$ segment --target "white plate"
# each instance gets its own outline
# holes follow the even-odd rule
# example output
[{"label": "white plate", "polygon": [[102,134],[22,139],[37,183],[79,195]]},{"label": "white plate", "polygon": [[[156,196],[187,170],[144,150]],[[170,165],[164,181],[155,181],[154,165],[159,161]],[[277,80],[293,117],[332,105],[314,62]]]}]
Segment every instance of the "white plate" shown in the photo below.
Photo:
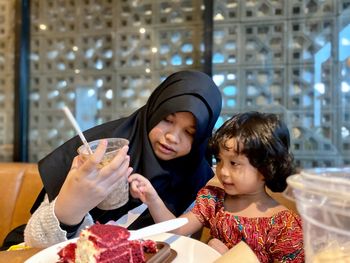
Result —
[{"label": "white plate", "polygon": [[[218,252],[202,242],[188,237],[176,235],[168,233],[158,234],[147,238],[156,241],[161,241],[165,242],[169,244],[171,248],[177,252],[177,256],[171,263],[184,263],[182,262],[191,263],[211,263],[221,256]],[[45,249],[32,256],[32,257],[25,261],[25,263],[56,263],[59,259],[57,252],[67,244],[72,242],[76,242],[77,239],[73,239],[55,245]]]}]

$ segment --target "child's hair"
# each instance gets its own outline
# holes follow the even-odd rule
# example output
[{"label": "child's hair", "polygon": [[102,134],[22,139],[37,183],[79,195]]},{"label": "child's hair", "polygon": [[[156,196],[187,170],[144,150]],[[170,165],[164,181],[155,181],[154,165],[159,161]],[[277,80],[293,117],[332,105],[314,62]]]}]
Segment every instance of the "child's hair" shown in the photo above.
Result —
[{"label": "child's hair", "polygon": [[211,139],[209,146],[214,156],[219,156],[220,147],[228,149],[225,144],[228,140],[234,138],[237,142],[237,148],[233,149],[236,153],[245,155],[248,159],[251,165],[255,167],[264,176],[266,185],[272,192],[282,192],[287,186],[286,178],[290,175],[294,173],[293,154],[289,151],[290,143],[290,135],[287,127],[275,114],[263,113],[253,111],[235,115],[224,123],[215,133]]}]

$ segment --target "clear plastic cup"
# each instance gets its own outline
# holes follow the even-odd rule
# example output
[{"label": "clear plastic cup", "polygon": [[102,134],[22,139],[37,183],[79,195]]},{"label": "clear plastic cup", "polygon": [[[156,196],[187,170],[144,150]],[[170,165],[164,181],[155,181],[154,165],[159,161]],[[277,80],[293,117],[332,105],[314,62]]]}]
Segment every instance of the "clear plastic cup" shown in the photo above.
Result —
[{"label": "clear plastic cup", "polygon": [[[129,184],[126,176],[119,180],[112,192],[100,203],[99,203],[97,207],[104,210],[112,210],[120,207],[127,203],[129,199]],[[100,167],[102,167],[110,162],[114,158],[117,153],[124,145],[129,145],[129,140],[122,138],[105,138],[108,142],[106,151],[104,157],[100,163]],[[81,145],[77,150],[79,155],[84,159],[89,157],[88,151],[84,145]],[[93,153],[95,151],[100,141],[101,140],[96,140],[88,143]]]},{"label": "clear plastic cup", "polygon": [[311,262],[316,263],[325,262],[350,262],[350,167],[346,168],[337,168],[319,168],[303,170],[298,174],[290,176],[287,180],[289,188],[285,193],[290,199],[291,195],[295,199],[297,207],[302,219],[306,262]]}]

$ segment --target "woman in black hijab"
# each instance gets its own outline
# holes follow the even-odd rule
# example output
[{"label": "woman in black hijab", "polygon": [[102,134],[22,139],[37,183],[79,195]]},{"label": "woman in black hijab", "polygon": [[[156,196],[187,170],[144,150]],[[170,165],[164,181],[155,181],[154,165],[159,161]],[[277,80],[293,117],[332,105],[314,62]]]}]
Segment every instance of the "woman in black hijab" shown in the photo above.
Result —
[{"label": "woman in black hijab", "polygon": [[[220,91],[210,77],[203,73],[195,71],[181,71],[171,75],[160,84],[153,92],[145,105],[128,117],[109,122],[90,129],[84,132],[86,139],[90,141],[102,138],[115,137],[123,137],[130,140],[128,154],[130,158],[130,165],[135,173],[139,173],[149,179],[170,210],[178,216],[194,201],[197,192],[213,176],[213,172],[205,157],[207,142],[220,113],[222,104]],[[195,132],[191,149],[187,155],[169,160],[161,160],[155,153],[149,139],[149,133],[155,126],[172,114],[178,112],[189,112],[193,114],[195,121]],[[47,203],[55,200],[71,168],[73,158],[77,155],[77,149],[81,144],[80,138],[76,136],[55,150],[39,162],[39,170],[44,186],[43,190],[32,210],[35,210],[43,199],[43,195],[47,194]],[[140,204],[139,201],[130,197],[129,202],[122,207],[114,210],[105,211],[96,207],[91,209],[89,213],[92,217],[94,222],[106,223],[110,220],[116,220],[133,208]],[[136,229],[154,223],[146,210],[129,228]],[[74,236],[82,222],[76,226],[68,226],[60,223],[61,229],[66,230],[68,238]],[[33,224],[33,215],[28,224]]]}]

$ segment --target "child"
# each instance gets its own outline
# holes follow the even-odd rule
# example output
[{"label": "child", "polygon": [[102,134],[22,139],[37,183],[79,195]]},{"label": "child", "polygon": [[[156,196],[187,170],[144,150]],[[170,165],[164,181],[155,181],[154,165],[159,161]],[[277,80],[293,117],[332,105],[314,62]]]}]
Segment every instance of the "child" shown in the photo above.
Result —
[{"label": "child", "polygon": [[[185,70],[172,74],[161,83],[152,93],[145,105],[127,117],[108,122],[90,129],[84,132],[86,139],[90,141],[101,138],[116,137],[121,137],[129,139],[129,146],[122,149],[110,164],[100,169],[98,164],[103,155],[106,145],[100,145],[99,150],[80,166],[76,156],[78,148],[82,143],[78,136],[74,137],[55,150],[39,162],[39,170],[44,186],[45,201],[38,197],[39,206],[29,220],[24,233],[26,245],[34,247],[46,247],[78,236],[81,230],[97,221],[104,224],[112,220],[117,220],[133,208],[141,204],[139,200],[131,198],[124,206],[113,210],[101,210],[96,206],[111,192],[121,176],[128,176],[132,170],[148,178],[160,196],[175,215],[181,215],[195,199],[197,193],[214,174],[205,156],[208,141],[212,134],[212,130],[220,114],[222,102],[220,91],[211,78],[202,72]],[[154,223],[147,210],[128,228],[135,229]],[[178,191],[182,191],[182,196],[177,195]]]},{"label": "child", "polygon": [[[265,186],[273,191],[280,192],[286,188],[286,178],[293,173],[293,158],[289,150],[290,141],[288,129],[275,115],[256,112],[246,112],[248,113],[237,114],[223,124],[214,135],[210,145],[216,159],[216,175],[223,187],[206,186],[199,191],[194,207],[191,211],[181,216],[189,219],[189,223],[173,232],[182,235],[188,235],[194,233],[204,226],[209,227],[213,239],[207,243],[222,254],[243,240],[254,252],[261,262],[304,262],[303,242],[301,220],[298,215],[279,204],[266,193]],[[147,204],[152,216],[156,222],[167,220],[174,217],[161,200],[147,179],[137,174],[133,174],[129,178],[132,195]]]}]

